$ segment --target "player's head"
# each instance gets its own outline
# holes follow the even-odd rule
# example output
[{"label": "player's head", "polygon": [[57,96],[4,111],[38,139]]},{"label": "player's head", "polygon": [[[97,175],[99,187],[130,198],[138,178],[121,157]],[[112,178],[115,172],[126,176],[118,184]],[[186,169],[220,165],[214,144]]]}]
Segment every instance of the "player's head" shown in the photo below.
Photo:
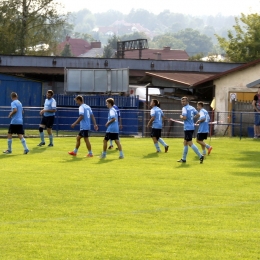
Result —
[{"label": "player's head", "polygon": [[159,101],[156,99],[152,99],[150,103],[151,108],[152,107],[156,106],[159,107],[160,105]]},{"label": "player's head", "polygon": [[106,104],[108,108],[109,108],[113,107],[114,103],[114,99],[113,98],[109,98],[107,99],[106,100]]},{"label": "player's head", "polygon": [[51,99],[53,97],[54,93],[52,90],[48,90],[46,94],[47,99]]},{"label": "player's head", "polygon": [[16,92],[12,92],[11,95],[10,95],[12,100],[18,99],[18,94]]},{"label": "player's head", "polygon": [[84,100],[82,96],[78,95],[75,99],[75,102],[79,105],[81,105],[84,101]]},{"label": "player's head", "polygon": [[181,102],[182,106],[185,106],[190,103],[189,102],[188,98],[184,96],[184,97],[181,98]]},{"label": "player's head", "polygon": [[200,110],[203,108],[204,104],[202,101],[199,101],[197,104],[197,109]]}]

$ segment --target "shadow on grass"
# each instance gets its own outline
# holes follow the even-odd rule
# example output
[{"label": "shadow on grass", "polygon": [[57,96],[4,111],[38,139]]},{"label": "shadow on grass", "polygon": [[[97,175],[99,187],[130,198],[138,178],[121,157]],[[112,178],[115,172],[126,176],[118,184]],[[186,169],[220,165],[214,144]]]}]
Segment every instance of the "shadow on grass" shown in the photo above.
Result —
[{"label": "shadow on grass", "polygon": [[157,154],[160,154],[155,152],[153,153],[148,154],[144,156],[143,155],[143,159],[156,158],[160,155]]},{"label": "shadow on grass", "polygon": [[231,173],[232,175],[244,177],[260,177],[260,172],[235,172]]},{"label": "shadow on grass", "polygon": [[41,153],[45,151],[45,150],[50,148],[50,149],[53,147],[40,147],[36,146],[38,147],[34,147],[30,149],[30,148],[29,146],[30,152],[31,153]]},{"label": "shadow on grass", "polygon": [[24,154],[12,154],[14,153],[10,154],[6,154],[2,153],[0,156],[0,159],[12,158],[18,156],[23,155],[24,157]]},{"label": "shadow on grass", "polygon": [[87,158],[85,157],[81,157],[75,156],[67,155],[67,159],[63,159],[62,163],[67,163],[78,162],[83,160],[87,160]]},{"label": "shadow on grass", "polygon": [[109,163],[113,161],[115,161],[115,159],[106,159],[108,158],[101,159],[99,158],[98,162],[95,163],[98,164],[102,164]]},{"label": "shadow on grass", "polygon": [[190,164],[186,162],[187,163],[178,163],[178,167],[177,165],[176,168],[189,168],[190,166]]}]

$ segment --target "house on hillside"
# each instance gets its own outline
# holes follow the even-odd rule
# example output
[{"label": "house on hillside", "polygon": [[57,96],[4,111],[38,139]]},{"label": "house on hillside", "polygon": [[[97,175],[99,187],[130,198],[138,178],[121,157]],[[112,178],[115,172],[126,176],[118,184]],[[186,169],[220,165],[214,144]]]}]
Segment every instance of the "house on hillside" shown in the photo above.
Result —
[{"label": "house on hillside", "polygon": [[[72,56],[76,57],[80,57],[85,54],[89,52],[91,49],[94,56],[88,56],[91,57],[99,57],[98,55],[99,55],[101,47],[101,42],[97,42],[97,41],[89,43],[88,41],[81,39],[77,39],[69,37],[71,36],[66,36],[66,37],[65,41],[64,41],[57,46],[57,55],[60,55],[66,45],[69,45],[71,50]],[[95,56],[95,51],[92,50],[96,48],[96,52],[99,53],[96,55]],[[86,56],[84,57],[89,57],[87,56]]]}]

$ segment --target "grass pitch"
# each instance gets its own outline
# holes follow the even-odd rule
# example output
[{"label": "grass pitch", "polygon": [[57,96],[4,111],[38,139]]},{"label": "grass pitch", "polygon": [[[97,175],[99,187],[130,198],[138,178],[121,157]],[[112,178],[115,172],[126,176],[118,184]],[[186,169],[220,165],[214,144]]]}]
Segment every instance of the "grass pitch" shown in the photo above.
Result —
[{"label": "grass pitch", "polygon": [[[75,138],[56,138],[54,147],[37,147],[39,139],[26,139],[31,152],[27,155],[22,155],[23,149],[18,139],[13,139],[13,153],[9,155],[0,155],[1,172],[0,183],[0,258],[4,260],[71,259],[154,259],[158,260],[165,259],[260,259],[260,173],[259,169],[260,163],[259,140],[228,138],[212,139],[213,153],[206,158],[202,166],[193,151],[189,149],[186,165],[175,162],[182,157],[182,139],[165,139],[170,146],[169,152],[157,154],[151,139],[121,138],[125,159],[119,160],[117,150],[108,151],[107,158],[100,160],[98,156],[102,149],[102,138],[92,137],[91,141],[94,158],[85,158],[86,150],[83,141],[76,158],[66,154],[75,147]],[[6,139],[0,139],[2,150],[6,149]]]}]

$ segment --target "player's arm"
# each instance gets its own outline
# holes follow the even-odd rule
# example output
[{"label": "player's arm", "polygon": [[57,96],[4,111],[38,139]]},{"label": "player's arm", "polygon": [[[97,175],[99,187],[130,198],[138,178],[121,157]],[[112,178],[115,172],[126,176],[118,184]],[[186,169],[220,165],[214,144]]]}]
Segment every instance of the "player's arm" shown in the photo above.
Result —
[{"label": "player's arm", "polygon": [[52,107],[52,109],[42,109],[40,112],[41,115],[45,113],[45,112],[54,113],[55,113],[57,109],[56,108],[56,101],[53,101],[51,105]]},{"label": "player's arm", "polygon": [[82,115],[80,115],[76,121],[71,125],[71,128],[73,128],[85,117]]},{"label": "player's arm", "polygon": [[98,127],[96,123],[96,120],[93,114],[91,114],[91,117],[94,127],[95,130],[98,131]]},{"label": "player's arm", "polygon": [[117,119],[115,117],[113,118],[107,122],[105,126],[107,127]]},{"label": "player's arm", "polygon": [[17,114],[17,108],[13,108],[12,112],[10,112],[8,117],[11,118],[16,112]]},{"label": "player's arm", "polygon": [[187,116],[182,114],[181,116],[180,114],[180,119],[185,120],[187,119]]},{"label": "player's arm", "polygon": [[147,127],[150,127],[155,119],[155,116],[152,116],[147,125]]},{"label": "player's arm", "polygon": [[256,101],[255,98],[252,102],[252,105],[255,111],[260,112],[256,105]]},{"label": "player's arm", "polygon": [[123,128],[121,116],[118,116],[119,122],[119,126],[121,130]]}]

